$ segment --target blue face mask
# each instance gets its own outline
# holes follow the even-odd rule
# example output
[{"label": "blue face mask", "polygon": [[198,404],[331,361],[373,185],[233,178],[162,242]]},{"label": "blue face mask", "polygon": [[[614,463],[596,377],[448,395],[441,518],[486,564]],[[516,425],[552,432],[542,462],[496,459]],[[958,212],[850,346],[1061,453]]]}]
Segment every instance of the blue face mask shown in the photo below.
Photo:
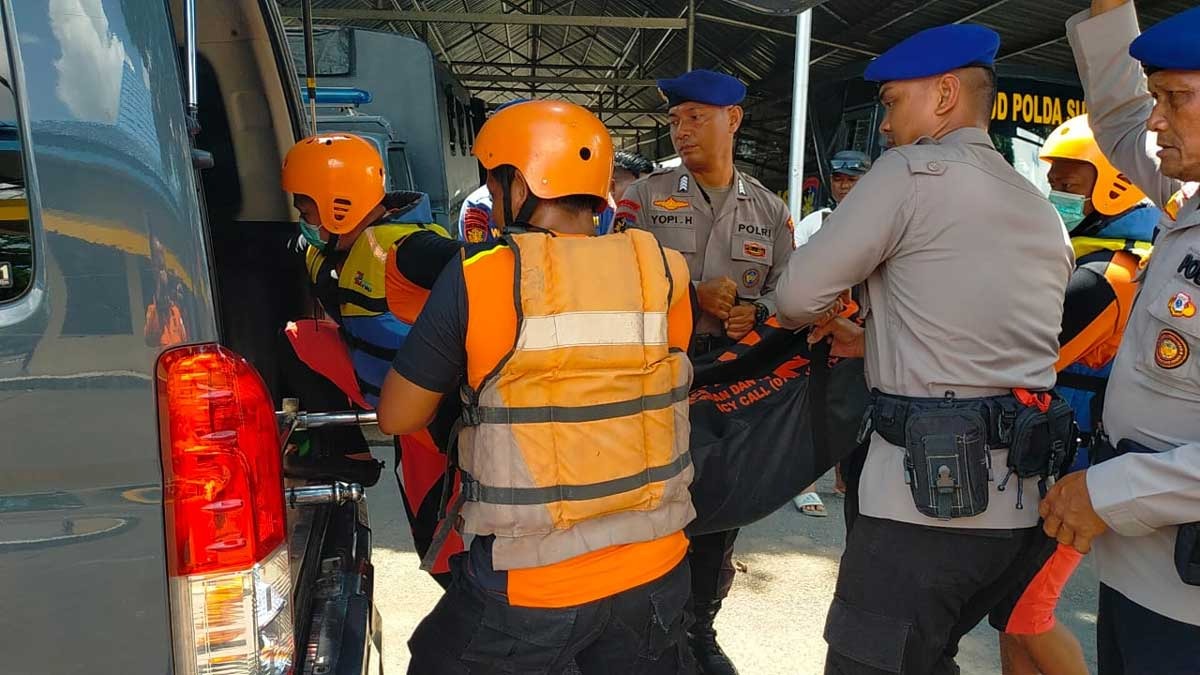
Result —
[{"label": "blue face mask", "polygon": [[1084,208],[1087,198],[1074,194],[1056,191],[1052,191],[1049,195],[1049,199],[1061,217],[1068,232],[1072,232],[1081,224],[1085,217]]},{"label": "blue face mask", "polygon": [[317,251],[324,252],[326,247],[326,242],[321,238],[319,228],[307,223],[302,217],[299,222],[300,233],[309,245],[314,247]]}]

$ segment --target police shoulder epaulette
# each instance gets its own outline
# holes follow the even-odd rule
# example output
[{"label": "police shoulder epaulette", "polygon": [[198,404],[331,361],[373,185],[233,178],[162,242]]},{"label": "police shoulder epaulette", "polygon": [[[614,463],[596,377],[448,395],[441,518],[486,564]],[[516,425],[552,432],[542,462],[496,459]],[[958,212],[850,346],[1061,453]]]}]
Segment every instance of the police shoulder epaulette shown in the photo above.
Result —
[{"label": "police shoulder epaulette", "polygon": [[746,174],[742,174],[742,178],[745,183],[745,187],[750,188],[756,188],[770,192],[756,177]]},{"label": "police shoulder epaulette", "polygon": [[945,149],[941,146],[934,144],[910,144],[904,146],[893,148],[879,158],[871,169],[876,173],[886,171],[888,166],[894,161],[888,158],[895,157],[906,163],[909,174],[940,175],[946,172]]}]

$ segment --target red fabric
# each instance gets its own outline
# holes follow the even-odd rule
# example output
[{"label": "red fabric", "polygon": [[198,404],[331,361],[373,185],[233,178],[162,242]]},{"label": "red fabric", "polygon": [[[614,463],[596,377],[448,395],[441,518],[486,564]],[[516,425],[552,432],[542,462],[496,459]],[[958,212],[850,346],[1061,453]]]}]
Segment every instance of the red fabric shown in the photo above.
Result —
[{"label": "red fabric", "polygon": [[330,320],[306,319],[288,323],[285,332],[297,356],[309,367],[335,384],[359,407],[368,410],[373,409],[366,401],[359,388],[352,361],[348,350],[341,337],[337,324]]},{"label": "red fabric", "polygon": [[[402,450],[401,472],[406,495],[411,513],[420,514],[431,489],[442,482],[447,464],[447,457],[438,450],[435,443],[427,430],[423,430],[417,433],[398,437]],[[464,550],[464,545],[460,535],[453,530],[438,554],[432,573],[449,572],[448,558]],[[457,487],[446,503],[451,503],[457,495],[459,481],[452,482]]]},{"label": "red fabric", "polygon": [[1060,545],[1026,588],[1013,609],[1005,629],[1005,633],[1032,635],[1042,634],[1052,629],[1055,625],[1055,608],[1066,584],[1084,556],[1072,547]]}]

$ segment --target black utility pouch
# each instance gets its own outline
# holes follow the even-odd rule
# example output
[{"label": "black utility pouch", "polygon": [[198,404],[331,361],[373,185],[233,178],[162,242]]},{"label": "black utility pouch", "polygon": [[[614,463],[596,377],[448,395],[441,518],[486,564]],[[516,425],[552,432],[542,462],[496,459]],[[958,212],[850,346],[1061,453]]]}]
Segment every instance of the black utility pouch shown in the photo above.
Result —
[{"label": "black utility pouch", "polygon": [[1200,521],[1180,526],[1177,533],[1174,555],[1176,567],[1182,582],[1194,586],[1200,586]]},{"label": "black utility pouch", "polygon": [[1045,495],[1050,477],[1057,477],[1068,458],[1073,455],[1077,437],[1072,410],[1067,402],[1056,395],[1051,395],[1049,404],[1044,413],[1039,407],[1018,405],[1012,418],[1007,465],[1008,470],[998,489],[1003,491],[1014,474],[1018,479],[1017,509],[1023,509],[1022,478],[1040,477],[1039,488],[1041,495]]},{"label": "black utility pouch", "polygon": [[949,407],[938,407],[910,412],[905,429],[905,468],[915,506],[923,515],[944,520],[974,516],[984,512],[988,505],[990,470],[990,456],[986,441],[986,426],[983,416],[975,410]]}]

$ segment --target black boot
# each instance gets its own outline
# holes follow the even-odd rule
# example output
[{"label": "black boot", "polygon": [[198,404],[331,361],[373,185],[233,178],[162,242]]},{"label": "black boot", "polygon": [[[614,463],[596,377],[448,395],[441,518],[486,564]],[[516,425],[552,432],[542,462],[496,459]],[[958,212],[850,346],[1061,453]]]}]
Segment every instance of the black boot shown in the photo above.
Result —
[{"label": "black boot", "polygon": [[688,631],[689,646],[696,660],[699,675],[738,675],[737,669],[717,642],[714,621],[722,605],[722,600],[705,601],[694,600],[695,621]]}]

